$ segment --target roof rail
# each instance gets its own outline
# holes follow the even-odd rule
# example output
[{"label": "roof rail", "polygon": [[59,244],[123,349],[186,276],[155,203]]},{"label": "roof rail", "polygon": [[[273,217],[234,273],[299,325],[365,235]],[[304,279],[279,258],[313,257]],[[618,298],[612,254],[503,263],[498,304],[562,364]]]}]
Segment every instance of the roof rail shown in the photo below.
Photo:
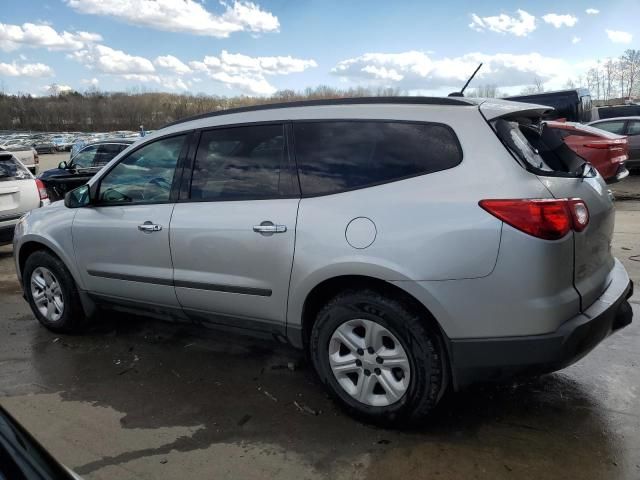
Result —
[{"label": "roof rail", "polygon": [[467,106],[474,105],[474,103],[464,98],[445,97],[397,96],[399,97],[362,97],[296,101],[288,102],[265,104],[222,110],[200,114],[184,118],[170,123],[160,128],[163,128],[195,120],[218,116],[255,111],[298,107],[319,106],[342,105],[373,104],[405,104],[428,105],[457,106]]}]

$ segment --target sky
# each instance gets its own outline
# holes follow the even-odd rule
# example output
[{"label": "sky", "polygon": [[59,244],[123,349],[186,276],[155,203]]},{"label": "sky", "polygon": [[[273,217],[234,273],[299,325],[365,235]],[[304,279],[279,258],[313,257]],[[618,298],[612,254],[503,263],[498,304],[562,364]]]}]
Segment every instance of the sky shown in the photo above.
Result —
[{"label": "sky", "polygon": [[487,0],[480,2],[449,0],[445,2],[404,0],[63,0],[2,0],[0,15],[0,88],[8,93],[43,95],[68,90],[134,91],[139,90],[234,95],[269,95],[284,89],[300,90],[321,85],[337,87],[394,87],[408,94],[446,94],[460,88],[480,61],[485,63],[472,85],[496,84],[504,93],[516,93],[539,78],[547,89],[563,88],[569,79],[576,80],[600,60],[621,55],[625,49],[640,48],[640,0]]}]

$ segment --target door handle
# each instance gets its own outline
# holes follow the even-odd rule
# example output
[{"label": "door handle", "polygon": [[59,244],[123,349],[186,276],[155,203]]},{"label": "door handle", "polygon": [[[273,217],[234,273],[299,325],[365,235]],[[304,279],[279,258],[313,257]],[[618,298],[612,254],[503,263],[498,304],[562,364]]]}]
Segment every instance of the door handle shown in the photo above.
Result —
[{"label": "door handle", "polygon": [[154,232],[163,230],[162,229],[162,225],[154,224],[150,221],[145,221],[143,225],[138,225],[138,230],[143,232],[148,233]]},{"label": "door handle", "polygon": [[253,226],[253,232],[260,233],[266,235],[270,235],[276,233],[283,233],[287,231],[286,225],[276,225],[269,221],[265,221],[258,225]]}]

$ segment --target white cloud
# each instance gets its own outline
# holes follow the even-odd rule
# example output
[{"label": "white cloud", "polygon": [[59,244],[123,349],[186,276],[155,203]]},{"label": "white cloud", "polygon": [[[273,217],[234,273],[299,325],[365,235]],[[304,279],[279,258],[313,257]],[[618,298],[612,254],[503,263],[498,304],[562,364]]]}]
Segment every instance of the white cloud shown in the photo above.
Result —
[{"label": "white cloud", "polygon": [[50,76],[54,74],[53,70],[47,65],[40,63],[27,63],[19,64],[15,62],[9,63],[0,63],[0,75],[7,76],[43,77]]},{"label": "white cloud", "polygon": [[89,86],[97,87],[99,83],[99,82],[98,78],[94,77],[90,79],[83,79],[80,81],[84,84],[91,85]]},{"label": "white cloud", "polygon": [[90,69],[95,69],[103,73],[118,74],[140,74],[151,73],[155,71],[153,64],[149,59],[138,56],[130,55],[120,50],[116,50],[103,45],[95,45],[90,48],[74,52],[68,56],[78,61]]},{"label": "white cloud", "polygon": [[333,74],[357,84],[366,84],[380,86],[391,86],[410,91],[433,90],[446,87],[454,89],[461,87],[481,61],[483,66],[474,80],[474,84],[495,84],[501,87],[513,87],[531,84],[536,77],[553,86],[561,87],[567,78],[575,76],[581,69],[563,59],[544,56],[538,53],[520,54],[511,54],[501,53],[492,55],[475,52],[456,57],[435,59],[421,51],[409,51],[401,53],[367,53],[361,56],[341,61],[332,70]]},{"label": "white cloud", "polygon": [[572,38],[572,44],[576,44],[580,42],[582,38],[575,36],[573,37]]},{"label": "white cloud", "polygon": [[479,31],[484,31],[488,30],[500,33],[508,33],[517,36],[526,36],[536,29],[535,18],[536,17],[523,10],[519,9],[517,11],[518,17],[512,17],[506,14],[502,14],[495,16],[481,17],[474,13],[472,15],[472,21],[469,25],[470,28]]},{"label": "white cloud", "polygon": [[47,85],[41,89],[49,95],[55,96],[73,91],[72,87],[68,85],[53,83],[55,84]]},{"label": "white cloud", "polygon": [[596,15],[600,13],[601,12],[597,9],[593,8],[588,8],[584,11],[589,15]]},{"label": "white cloud", "polygon": [[0,48],[6,51],[16,50],[22,46],[37,47],[46,48],[50,50],[74,50],[84,48],[90,44],[102,40],[101,36],[95,33],[80,31],[71,33],[66,31],[58,32],[48,25],[42,24],[38,25],[31,23],[25,23],[22,25],[13,25],[0,23]]},{"label": "white cloud", "polygon": [[279,22],[276,16],[250,1],[242,0],[234,0],[232,4],[221,2],[225,10],[219,14],[208,11],[201,2],[194,0],[65,0],[69,6],[82,13],[109,16],[114,17],[136,26],[145,26],[167,31],[184,32],[200,35],[224,38],[235,32],[246,31],[257,33],[274,32],[279,31]]},{"label": "white cloud", "polygon": [[152,82],[159,83],[161,82],[161,77],[157,75],[153,74],[122,74],[121,78],[132,81],[143,83],[148,83]]},{"label": "white cloud", "polygon": [[552,25],[556,28],[560,28],[564,26],[572,27],[578,22],[578,18],[572,15],[568,14],[562,14],[550,13],[543,16],[542,19],[547,23]]},{"label": "white cloud", "polygon": [[191,68],[185,64],[180,60],[174,56],[170,55],[160,56],[154,60],[154,64],[159,67],[164,68],[171,70],[180,75],[186,74],[192,72]]},{"label": "white cloud", "polygon": [[612,42],[617,43],[622,43],[626,44],[631,43],[633,39],[633,35],[630,33],[622,31],[611,30],[607,29],[606,32],[608,37]]},{"label": "white cloud", "polygon": [[248,94],[267,95],[274,93],[277,89],[267,81],[266,76],[283,75],[302,72],[309,68],[317,67],[317,63],[313,60],[300,59],[289,56],[261,57],[252,57],[241,54],[233,54],[223,50],[219,57],[206,55],[202,61],[189,61],[189,66],[196,72],[205,73],[211,78],[226,85],[230,88],[237,89]]}]

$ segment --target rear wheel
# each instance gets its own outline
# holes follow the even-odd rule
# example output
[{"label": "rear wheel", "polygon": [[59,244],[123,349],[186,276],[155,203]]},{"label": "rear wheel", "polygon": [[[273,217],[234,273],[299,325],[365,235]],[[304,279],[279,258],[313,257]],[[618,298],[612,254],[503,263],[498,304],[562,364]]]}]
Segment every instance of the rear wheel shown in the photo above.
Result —
[{"label": "rear wheel", "polygon": [[319,312],[311,333],[310,352],[317,373],[339,403],[351,413],[368,421],[385,424],[414,421],[425,417],[435,406],[446,383],[442,343],[438,332],[430,326],[427,320],[414,313],[401,302],[384,296],[374,291],[365,290],[344,293],[336,297]]},{"label": "rear wheel", "polygon": [[45,251],[36,251],[27,258],[23,275],[24,289],[28,301],[34,314],[40,323],[52,331],[60,333],[71,333],[79,330],[84,320],[84,315],[74,280],[62,262],[56,257]]}]

